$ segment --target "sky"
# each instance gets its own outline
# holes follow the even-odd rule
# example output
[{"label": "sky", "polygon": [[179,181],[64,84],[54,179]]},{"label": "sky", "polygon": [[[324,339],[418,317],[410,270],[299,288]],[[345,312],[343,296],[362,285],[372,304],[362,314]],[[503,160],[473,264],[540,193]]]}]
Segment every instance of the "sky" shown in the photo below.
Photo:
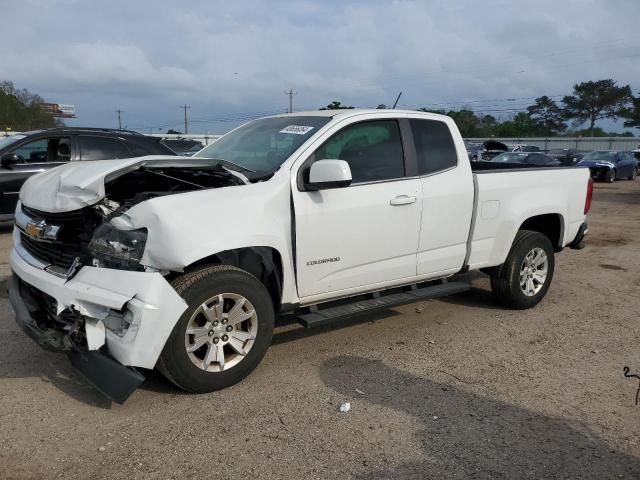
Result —
[{"label": "sky", "polygon": [[[156,133],[170,128],[183,130],[184,104],[188,104],[189,128],[192,133],[222,133],[248,119],[287,111],[289,99],[285,91],[294,89],[294,111],[316,109],[334,100],[356,107],[374,107],[380,104],[392,105],[399,92],[403,92],[398,105],[404,108],[469,108],[504,119],[533,102],[534,98],[546,94],[557,100],[571,92],[573,83],[612,77],[621,84],[630,84],[635,94],[640,94],[640,0],[535,0],[438,1],[434,0],[302,0],[298,1],[258,0],[168,2],[157,0],[0,0],[0,78],[41,95],[47,102],[75,104],[78,118],[66,123],[76,126],[118,127],[116,110],[122,110],[122,127]],[[609,130],[622,130],[622,122],[605,121],[599,124]]]}]

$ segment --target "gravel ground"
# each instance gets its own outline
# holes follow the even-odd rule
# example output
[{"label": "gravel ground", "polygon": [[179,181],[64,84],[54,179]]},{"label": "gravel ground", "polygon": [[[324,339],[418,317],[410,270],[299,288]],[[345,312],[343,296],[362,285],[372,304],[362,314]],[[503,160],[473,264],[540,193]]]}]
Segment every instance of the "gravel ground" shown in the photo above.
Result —
[{"label": "gravel ground", "polygon": [[[557,256],[556,275],[546,299],[532,311],[512,311],[499,308],[492,298],[485,275],[468,275],[475,285],[472,293],[385,310],[310,332],[291,324],[278,329],[265,360],[249,378],[232,388],[212,394],[190,395],[175,390],[156,373],[122,406],[108,402],[80,379],[63,356],[44,352],[17,329],[6,295],[0,299],[0,478],[129,479],[242,478],[296,479],[307,478],[510,478],[640,478],[640,406],[634,404],[639,381],[623,377],[623,367],[628,365],[633,373],[640,373],[640,336],[640,182],[621,181],[611,185],[597,184],[586,250],[566,250]],[[0,263],[6,263],[11,240],[7,228],[0,237]],[[341,403],[351,402],[349,413],[339,413]],[[7,274],[7,265],[0,265],[0,273]]]}]

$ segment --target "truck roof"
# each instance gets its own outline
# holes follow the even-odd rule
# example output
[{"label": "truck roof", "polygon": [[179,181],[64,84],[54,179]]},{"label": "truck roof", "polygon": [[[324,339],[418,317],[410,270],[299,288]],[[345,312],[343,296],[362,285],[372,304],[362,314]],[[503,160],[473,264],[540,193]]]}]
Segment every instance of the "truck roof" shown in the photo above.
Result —
[{"label": "truck roof", "polygon": [[364,114],[388,112],[392,111],[399,114],[420,114],[430,118],[450,118],[444,115],[428,112],[424,112],[416,110],[388,109],[367,109],[355,108],[353,109],[317,110],[296,112],[292,113],[286,113],[277,115],[273,115],[270,117],[289,117],[310,116],[314,116],[344,118]]}]

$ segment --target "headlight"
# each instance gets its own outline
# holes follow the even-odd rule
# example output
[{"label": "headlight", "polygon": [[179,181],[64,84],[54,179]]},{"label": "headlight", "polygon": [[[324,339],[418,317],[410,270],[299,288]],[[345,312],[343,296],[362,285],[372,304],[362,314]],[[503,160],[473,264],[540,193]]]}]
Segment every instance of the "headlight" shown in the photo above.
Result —
[{"label": "headlight", "polygon": [[147,229],[125,230],[120,230],[108,222],[99,226],[94,232],[88,247],[89,251],[96,259],[109,263],[114,262],[120,266],[127,267],[136,267],[142,258],[147,238]]}]

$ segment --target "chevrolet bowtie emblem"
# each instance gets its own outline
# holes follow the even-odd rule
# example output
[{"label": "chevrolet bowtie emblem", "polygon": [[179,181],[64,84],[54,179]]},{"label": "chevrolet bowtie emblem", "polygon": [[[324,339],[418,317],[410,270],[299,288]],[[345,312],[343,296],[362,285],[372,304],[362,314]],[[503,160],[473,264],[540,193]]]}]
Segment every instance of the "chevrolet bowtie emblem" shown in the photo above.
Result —
[{"label": "chevrolet bowtie emblem", "polygon": [[40,240],[44,238],[45,226],[44,222],[38,223],[28,222],[25,227],[25,233],[30,237]]}]

